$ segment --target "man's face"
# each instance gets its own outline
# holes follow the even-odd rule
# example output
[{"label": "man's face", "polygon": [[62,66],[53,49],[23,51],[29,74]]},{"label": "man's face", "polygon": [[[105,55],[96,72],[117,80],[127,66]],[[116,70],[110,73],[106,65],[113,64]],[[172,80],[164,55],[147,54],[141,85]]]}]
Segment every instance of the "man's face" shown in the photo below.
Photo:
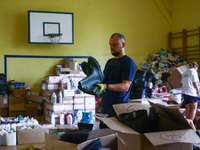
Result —
[{"label": "man's face", "polygon": [[122,42],[122,39],[121,41],[117,35],[115,35],[115,36],[111,38],[109,42],[111,53],[113,56],[117,56],[121,54],[122,50],[122,49],[124,46],[124,42]]}]

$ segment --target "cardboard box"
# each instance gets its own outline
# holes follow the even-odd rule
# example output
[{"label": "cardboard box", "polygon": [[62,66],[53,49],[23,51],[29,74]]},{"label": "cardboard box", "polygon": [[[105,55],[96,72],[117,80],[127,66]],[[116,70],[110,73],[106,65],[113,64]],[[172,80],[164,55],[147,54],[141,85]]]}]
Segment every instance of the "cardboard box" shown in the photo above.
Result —
[{"label": "cardboard box", "polygon": [[94,96],[90,97],[87,97],[86,95],[85,100],[85,104],[84,102],[85,106],[85,109],[95,109],[95,103],[96,101]]},{"label": "cardboard box", "polygon": [[16,97],[21,96],[25,96],[26,94],[26,89],[24,88],[20,88],[18,89],[13,89],[13,96]]},{"label": "cardboard box", "polygon": [[74,104],[74,109],[83,109],[84,110],[85,109],[84,104]]},{"label": "cardboard box", "polygon": [[59,83],[61,80],[62,79],[58,76],[50,76],[46,77],[46,82],[49,83]]},{"label": "cardboard box", "polygon": [[0,116],[3,117],[8,117],[8,108],[1,108],[0,111]]},{"label": "cardboard box", "polygon": [[8,108],[8,98],[6,97],[0,97],[0,108]]},{"label": "cardboard box", "polygon": [[39,110],[43,110],[44,108],[43,102],[41,103],[37,103],[37,109]]},{"label": "cardboard box", "polygon": [[84,104],[84,96],[75,96],[74,99],[74,103],[79,104]]},{"label": "cardboard box", "polygon": [[74,96],[75,92],[74,90],[63,90],[63,96],[65,97],[70,96]]},{"label": "cardboard box", "polygon": [[46,109],[49,109],[53,111],[63,111],[64,109],[64,104],[62,103],[58,103],[52,104],[54,103],[48,103],[47,101],[46,105],[48,108]]},{"label": "cardboard box", "polygon": [[173,88],[181,88],[181,83],[182,75],[188,68],[188,66],[186,65],[179,67],[173,71],[171,75],[167,78],[167,80]]},{"label": "cardboard box", "polygon": [[36,104],[25,104],[25,115],[30,117],[34,117],[38,115],[38,110],[37,109],[38,105]]},{"label": "cardboard box", "polygon": [[[45,133],[45,146],[43,148],[48,150],[51,149],[55,149],[64,150],[68,149],[70,150],[74,149],[81,150],[93,142],[98,138],[100,137],[103,148],[111,148],[113,150],[117,150],[117,138],[115,134],[112,133],[114,132],[108,129],[103,129],[101,130],[95,130],[91,131],[88,137],[88,140],[84,142],[79,144],[75,144],[58,140],[61,137],[56,135],[51,135],[54,133],[48,134],[49,133]],[[56,130],[55,132],[57,132]]]},{"label": "cardboard box", "polygon": [[17,129],[17,138],[18,144],[22,144],[35,143],[40,143],[45,142],[45,135],[44,137],[45,130],[43,129],[31,129],[21,130]]},{"label": "cardboard box", "polygon": [[[132,150],[134,146],[134,150],[151,150],[155,149],[162,150],[173,150],[177,149],[186,150],[191,150],[193,149],[192,144],[195,143],[199,143],[200,141],[199,137],[196,134],[191,128],[186,120],[182,115],[178,109],[174,108],[169,108],[158,104],[152,103],[151,102],[151,106],[158,110],[158,111],[160,115],[159,128],[160,132],[152,132],[141,134],[137,132],[125,125],[120,122],[115,118],[114,117],[110,118],[106,118],[98,117],[97,118],[101,120],[109,127],[117,132],[119,137],[118,142],[118,149],[121,150],[125,149],[128,150]],[[129,104],[125,104],[113,105],[117,115],[127,112],[131,112],[134,110],[146,109],[148,113],[150,105],[147,105],[135,103],[127,103]]]},{"label": "cardboard box", "polygon": [[19,115],[24,116],[25,116],[25,111],[9,111],[9,117],[18,117]]},{"label": "cardboard box", "polygon": [[149,101],[153,102],[154,103],[161,103],[164,101],[160,98],[147,98],[145,99],[131,99],[130,98],[129,103],[139,103],[146,104],[150,104]]},{"label": "cardboard box", "polygon": [[46,89],[51,90],[59,89],[59,83],[47,83],[46,85]]},{"label": "cardboard box", "polygon": [[15,97],[9,97],[9,105],[12,104],[21,103],[25,103],[25,98],[26,97],[22,96],[17,98]]},{"label": "cardboard box", "polygon": [[74,107],[73,103],[69,104],[70,103],[64,103],[64,110],[66,111],[70,111],[74,109]]},{"label": "cardboard box", "polygon": [[63,61],[64,68],[70,68],[70,62],[74,62],[73,58],[64,58]]},{"label": "cardboard box", "polygon": [[14,104],[9,104],[9,111],[25,111],[25,103],[12,103]]},{"label": "cardboard box", "polygon": [[31,96],[27,96],[26,99],[28,101],[41,102],[43,102],[43,98],[41,96],[37,96],[29,95]]}]

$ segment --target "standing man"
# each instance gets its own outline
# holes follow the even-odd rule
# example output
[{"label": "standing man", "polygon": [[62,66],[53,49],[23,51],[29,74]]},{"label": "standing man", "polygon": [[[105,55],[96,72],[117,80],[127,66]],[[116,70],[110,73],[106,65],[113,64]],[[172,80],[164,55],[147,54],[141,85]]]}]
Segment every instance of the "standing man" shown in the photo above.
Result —
[{"label": "standing man", "polygon": [[[116,114],[112,105],[114,104],[127,103],[128,103],[130,95],[130,92],[134,78],[135,74],[137,68],[133,60],[133,59],[126,55],[125,54],[125,49],[124,51],[125,45],[125,39],[123,35],[119,33],[114,33],[111,37],[109,42],[111,53],[111,54],[115,57],[108,60],[105,66],[105,68],[103,72],[105,77],[103,83],[97,85],[101,87],[101,88],[100,92],[104,91],[102,95],[102,106],[101,104],[102,109],[102,113],[108,114],[108,117],[116,116]],[[101,121],[100,125],[100,129],[106,127],[104,126]]]}]

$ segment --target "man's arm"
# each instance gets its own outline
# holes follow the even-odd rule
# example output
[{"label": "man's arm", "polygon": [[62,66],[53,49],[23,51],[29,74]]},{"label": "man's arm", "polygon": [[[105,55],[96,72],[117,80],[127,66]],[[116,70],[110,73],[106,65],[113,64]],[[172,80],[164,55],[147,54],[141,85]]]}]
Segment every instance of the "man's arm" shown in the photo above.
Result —
[{"label": "man's arm", "polygon": [[198,85],[198,83],[197,82],[193,82],[193,85],[197,91],[198,96],[200,96]]},{"label": "man's arm", "polygon": [[109,88],[108,90],[113,91],[120,92],[124,92],[128,91],[128,90],[131,85],[132,81],[128,80],[123,80],[122,83],[116,84],[108,84]]}]

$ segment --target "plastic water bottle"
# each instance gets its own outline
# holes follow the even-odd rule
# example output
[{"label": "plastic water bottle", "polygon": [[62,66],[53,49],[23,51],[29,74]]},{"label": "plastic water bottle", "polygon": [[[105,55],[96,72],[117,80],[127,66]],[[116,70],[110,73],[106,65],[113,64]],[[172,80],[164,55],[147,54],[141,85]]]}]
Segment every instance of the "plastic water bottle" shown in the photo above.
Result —
[{"label": "plastic water bottle", "polygon": [[7,122],[6,127],[6,131],[8,131],[9,133],[10,129],[10,124],[11,123]]},{"label": "plastic water bottle", "polygon": [[63,103],[62,92],[63,91],[60,91],[58,97],[58,103]]},{"label": "plastic water bottle", "polygon": [[15,130],[16,132],[16,124],[14,120],[13,123],[11,125],[11,129]]},{"label": "plastic water bottle", "polygon": [[55,117],[54,112],[52,112],[51,117],[51,124],[55,125]]},{"label": "plastic water bottle", "polygon": [[6,127],[5,122],[2,122],[1,127],[2,130],[6,129]]},{"label": "plastic water bottle", "polygon": [[78,70],[78,65],[76,60],[74,63],[74,70]]},{"label": "plastic water bottle", "polygon": [[55,92],[54,90],[51,96],[51,102],[53,103],[57,103],[57,97]]},{"label": "plastic water bottle", "polygon": [[22,127],[20,126],[22,125],[19,120],[16,125],[16,128]]},{"label": "plastic water bottle", "polygon": [[64,119],[64,115],[65,114],[61,113],[60,118],[60,125],[64,125],[65,123]]},{"label": "plastic water bottle", "polygon": [[71,125],[72,123],[72,116],[70,112],[67,116],[67,124]]}]

